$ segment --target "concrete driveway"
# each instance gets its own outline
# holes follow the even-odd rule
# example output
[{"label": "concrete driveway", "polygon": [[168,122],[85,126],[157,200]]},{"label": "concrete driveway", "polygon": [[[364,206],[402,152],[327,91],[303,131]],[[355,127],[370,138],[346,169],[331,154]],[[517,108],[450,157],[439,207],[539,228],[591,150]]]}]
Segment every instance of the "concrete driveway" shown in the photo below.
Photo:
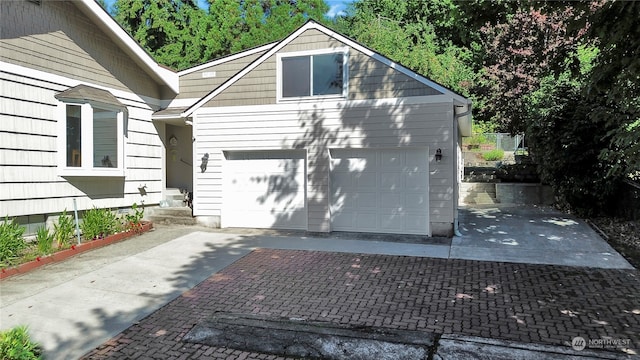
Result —
[{"label": "concrete driveway", "polygon": [[460,229],[463,236],[453,237],[450,252],[450,258],[507,262],[591,267],[617,269],[634,269],[631,265],[605,241],[587,224],[582,220],[549,207],[540,207],[520,205],[477,205],[479,206],[460,208]]}]

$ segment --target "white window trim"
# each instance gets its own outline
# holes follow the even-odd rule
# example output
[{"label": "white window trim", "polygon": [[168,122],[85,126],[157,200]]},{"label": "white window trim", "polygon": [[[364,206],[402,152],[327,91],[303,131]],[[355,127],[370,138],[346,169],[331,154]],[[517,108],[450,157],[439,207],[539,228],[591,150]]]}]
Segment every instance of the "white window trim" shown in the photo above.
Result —
[{"label": "white window trim", "polygon": [[[294,52],[278,53],[276,55],[276,70],[277,102],[279,103],[307,101],[313,101],[325,99],[346,99],[348,96],[349,70],[348,64],[349,52],[349,47],[341,47],[337,48],[314,50]],[[343,53],[343,88],[341,94],[329,95],[314,95],[299,97],[282,97],[282,58],[319,55],[335,54],[337,53]],[[310,76],[312,77],[313,68],[312,67]],[[311,86],[313,89],[313,83],[311,79]]]},{"label": "white window trim", "polygon": [[[58,101],[58,141],[57,145],[58,155],[57,162],[58,175],[64,177],[125,177],[125,156],[124,152],[125,136],[124,126],[126,113],[124,109],[100,104],[94,104],[85,101],[71,102],[64,102]],[[86,119],[93,119],[93,107],[114,111],[117,113],[117,146],[118,152],[117,161],[118,167],[114,168],[97,168],[93,167],[93,121],[86,121]],[[67,166],[66,131],[67,120],[66,105],[73,105],[80,106],[82,126],[81,135],[82,140],[81,151],[81,167],[71,167]]]}]

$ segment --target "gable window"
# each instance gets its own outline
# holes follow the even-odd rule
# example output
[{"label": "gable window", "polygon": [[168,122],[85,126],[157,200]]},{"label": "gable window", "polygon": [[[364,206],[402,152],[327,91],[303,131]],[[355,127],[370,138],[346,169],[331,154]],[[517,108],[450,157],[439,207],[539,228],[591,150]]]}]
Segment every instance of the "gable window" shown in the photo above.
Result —
[{"label": "gable window", "polygon": [[64,176],[124,176],[124,146],[125,128],[124,124],[126,109],[115,97],[106,91],[93,88],[89,93],[85,92],[78,93],[77,89],[73,88],[55,96],[62,102],[61,108],[64,113],[59,124],[59,175]]},{"label": "gable window", "polygon": [[278,94],[280,100],[296,100],[315,97],[346,97],[348,77],[347,70],[347,63],[348,53],[346,48],[337,50],[296,53],[286,53],[278,55]]}]

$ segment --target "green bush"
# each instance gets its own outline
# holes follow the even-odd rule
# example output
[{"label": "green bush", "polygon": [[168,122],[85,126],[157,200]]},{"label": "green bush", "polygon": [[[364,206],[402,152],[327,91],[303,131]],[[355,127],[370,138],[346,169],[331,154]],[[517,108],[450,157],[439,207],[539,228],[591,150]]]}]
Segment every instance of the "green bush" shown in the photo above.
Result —
[{"label": "green bush", "polygon": [[45,226],[42,226],[37,229],[36,235],[36,239],[38,251],[39,255],[47,255],[52,253],[53,251],[54,234],[50,232]]},{"label": "green bush", "polygon": [[504,151],[500,149],[495,149],[486,152],[482,154],[483,157],[485,161],[498,161],[503,159],[504,155]]},{"label": "green bush", "polygon": [[26,326],[18,326],[0,333],[0,359],[7,360],[21,360],[42,359],[42,351],[40,345],[31,340]]},{"label": "green bush", "polygon": [[91,240],[105,237],[118,231],[121,227],[119,219],[113,212],[108,209],[100,209],[93,207],[95,208],[89,210],[84,213],[81,228],[84,239]]},{"label": "green bush", "polygon": [[58,219],[57,223],[54,226],[54,238],[57,243],[59,249],[61,249],[69,247],[71,238],[74,236],[75,230],[74,222],[70,216],[66,214],[66,208]]},{"label": "green bush", "polygon": [[25,228],[14,222],[13,219],[9,220],[8,215],[0,225],[0,262],[5,262],[19,256],[21,251],[27,247],[27,244],[22,235],[24,234]]}]

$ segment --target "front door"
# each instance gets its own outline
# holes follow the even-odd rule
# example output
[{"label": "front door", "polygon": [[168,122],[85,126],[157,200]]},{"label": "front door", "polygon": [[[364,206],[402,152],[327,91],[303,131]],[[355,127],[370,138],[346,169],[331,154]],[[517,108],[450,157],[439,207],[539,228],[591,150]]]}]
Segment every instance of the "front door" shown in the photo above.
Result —
[{"label": "front door", "polygon": [[174,188],[191,192],[193,191],[193,157],[192,134],[192,127],[187,125],[179,125],[167,124],[165,133],[166,155],[166,188]]}]

